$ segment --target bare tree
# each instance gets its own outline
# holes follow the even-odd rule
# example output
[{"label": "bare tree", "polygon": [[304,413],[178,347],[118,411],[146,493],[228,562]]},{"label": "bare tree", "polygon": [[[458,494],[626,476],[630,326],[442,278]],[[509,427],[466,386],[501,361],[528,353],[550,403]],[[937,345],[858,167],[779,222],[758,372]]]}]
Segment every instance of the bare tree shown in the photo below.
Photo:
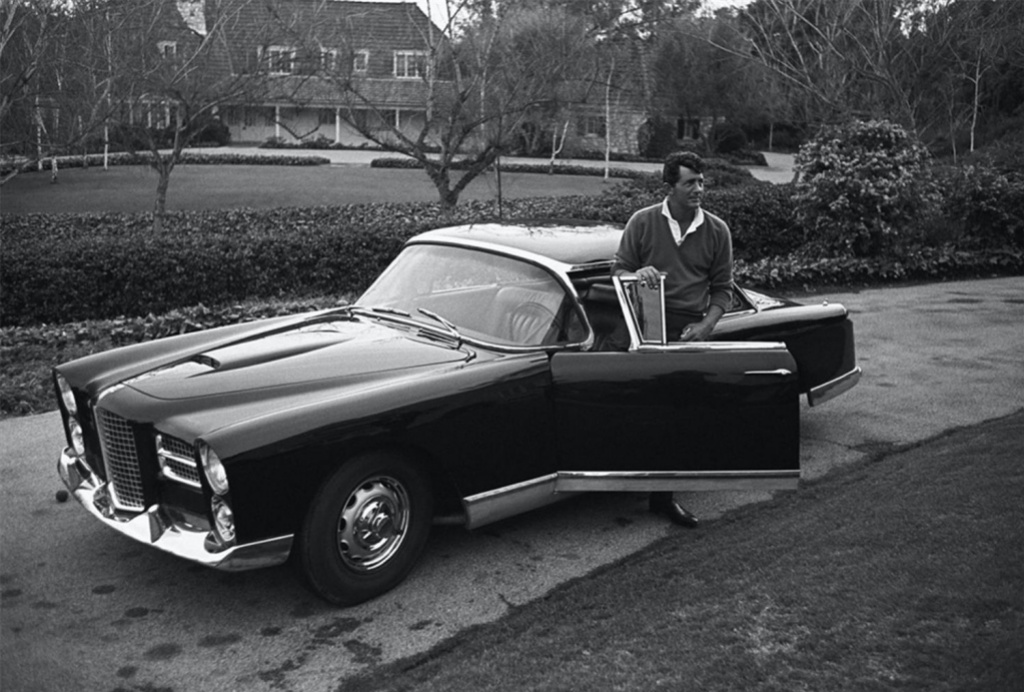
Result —
[{"label": "bare tree", "polygon": [[[222,0],[216,3],[167,2],[163,0],[133,0],[118,4],[121,19],[131,30],[114,36],[110,61],[114,84],[111,99],[115,101],[120,117],[118,128],[121,144],[132,151],[145,151],[158,177],[154,213],[154,230],[160,230],[166,210],[167,193],[171,174],[182,159],[183,151],[197,140],[205,128],[215,123],[220,107],[251,102],[265,87],[266,63],[239,46],[247,45],[237,40],[238,32],[252,28],[245,14],[254,3],[250,0]],[[261,7],[274,6],[264,2]]]},{"label": "bare tree", "polygon": [[104,67],[109,45],[102,39],[95,41],[96,17],[103,15],[102,4],[86,0],[73,4],[50,0],[5,0],[0,7],[0,59],[4,65],[0,77],[0,153],[9,163],[0,185],[33,165],[41,167],[48,158],[55,171],[57,155],[70,153],[85,146],[96,136],[110,116],[110,74]]},{"label": "bare tree", "polygon": [[[441,205],[453,208],[467,185],[495,164],[527,123],[563,121],[560,108],[587,90],[594,69],[588,55],[591,45],[581,24],[552,9],[477,13],[480,4],[447,0],[440,27],[409,6],[409,22],[418,28],[423,55],[402,66],[405,76],[416,76],[416,80],[374,80],[352,73],[343,49],[340,69],[317,71],[317,88],[329,87],[340,106],[339,117],[362,137],[385,150],[407,156],[421,164],[437,190]],[[330,20],[335,14],[320,8],[319,18],[292,25],[309,27],[305,34],[290,39],[301,44],[301,52],[310,56],[331,46],[346,46],[350,55],[360,43],[352,22]],[[403,99],[416,104],[417,118],[400,121],[383,105]],[[293,91],[293,101],[301,106],[305,89]]]}]

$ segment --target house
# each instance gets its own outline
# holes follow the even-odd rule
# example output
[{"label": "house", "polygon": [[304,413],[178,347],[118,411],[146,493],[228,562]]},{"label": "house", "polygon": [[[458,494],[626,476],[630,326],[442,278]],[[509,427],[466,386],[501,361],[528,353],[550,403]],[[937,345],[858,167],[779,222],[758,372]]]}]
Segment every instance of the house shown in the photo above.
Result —
[{"label": "house", "polygon": [[707,125],[705,121],[674,112],[673,99],[650,79],[648,44],[622,38],[598,45],[599,73],[585,99],[573,105],[569,112],[569,127],[566,132],[563,156],[570,157],[580,154],[604,154],[606,147],[613,154],[636,155],[642,153],[651,137],[655,121],[671,129],[670,135],[680,145],[700,139]]},{"label": "house", "polygon": [[[219,68],[225,72],[258,74],[244,98],[234,98],[218,108],[218,117],[229,129],[232,142],[261,143],[268,140],[322,142],[353,146],[367,144],[359,129],[385,131],[393,126],[415,140],[425,125],[430,77],[443,86],[444,75],[428,74],[429,68],[445,62],[431,58],[447,47],[443,33],[414,2],[363,2],[347,0],[273,0],[267,3],[238,0],[229,22],[215,16],[211,0],[175,0],[178,35],[184,26],[194,36],[220,30],[225,46]],[[574,103],[561,123],[533,122],[533,133],[548,132],[557,125],[567,128],[564,155],[585,152],[604,152],[606,145],[613,153],[638,154],[653,113],[663,113],[667,100],[658,96],[656,87],[648,83],[643,44],[623,40],[601,46],[606,75],[595,82],[583,102]],[[693,135],[694,124],[678,120],[679,140]],[[161,52],[174,51],[169,42],[160,43]],[[219,10],[229,3],[216,3]]]},{"label": "house", "polygon": [[[425,77],[430,52],[444,46],[443,34],[414,2],[355,2],[347,0],[275,0],[271,2],[238,2],[225,14],[223,2],[216,6],[203,0],[176,0],[177,18],[167,26],[167,36],[179,38],[184,24],[194,36],[215,30],[223,43],[217,65],[226,75],[253,74],[252,86],[245,95],[218,107],[218,116],[229,129],[233,142],[260,143],[272,138],[284,141],[319,141],[358,146],[366,141],[349,122],[373,129],[375,123],[385,121],[415,136],[425,123]],[[174,39],[158,43],[162,54],[175,51]]]}]

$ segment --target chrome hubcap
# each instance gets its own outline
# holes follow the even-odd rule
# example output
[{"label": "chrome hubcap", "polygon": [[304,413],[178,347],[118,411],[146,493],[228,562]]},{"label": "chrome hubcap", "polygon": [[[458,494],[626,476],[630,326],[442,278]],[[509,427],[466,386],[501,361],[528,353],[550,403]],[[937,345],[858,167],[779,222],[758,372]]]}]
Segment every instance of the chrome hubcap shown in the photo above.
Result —
[{"label": "chrome hubcap", "polygon": [[383,566],[399,549],[407,532],[409,521],[409,497],[404,487],[396,479],[386,476],[377,476],[366,480],[351,493],[339,517],[337,532],[337,543],[340,557],[346,565],[357,571],[368,572]]}]

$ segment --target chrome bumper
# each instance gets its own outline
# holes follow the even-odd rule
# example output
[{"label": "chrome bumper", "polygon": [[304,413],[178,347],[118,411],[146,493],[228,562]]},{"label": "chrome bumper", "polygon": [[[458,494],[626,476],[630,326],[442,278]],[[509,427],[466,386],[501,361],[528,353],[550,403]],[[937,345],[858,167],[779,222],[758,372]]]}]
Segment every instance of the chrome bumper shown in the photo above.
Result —
[{"label": "chrome bumper", "polygon": [[85,464],[65,448],[58,463],[58,472],[67,488],[89,513],[106,525],[131,538],[187,560],[220,570],[239,571],[281,564],[288,559],[294,535],[287,535],[223,549],[207,539],[211,532],[182,526],[172,521],[159,505],[153,505],[144,513],[133,515],[118,514],[111,509],[105,483],[95,476]]},{"label": "chrome bumper", "polygon": [[859,366],[841,376],[823,384],[813,388],[807,393],[808,405],[814,406],[825,402],[847,391],[856,385],[861,377],[862,371]]}]

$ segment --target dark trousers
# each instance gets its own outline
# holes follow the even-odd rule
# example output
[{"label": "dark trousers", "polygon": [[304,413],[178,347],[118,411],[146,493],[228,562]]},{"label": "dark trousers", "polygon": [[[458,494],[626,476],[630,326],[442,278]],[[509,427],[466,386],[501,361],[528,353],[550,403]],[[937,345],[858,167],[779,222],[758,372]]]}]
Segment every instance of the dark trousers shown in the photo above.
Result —
[{"label": "dark trousers", "polygon": [[699,313],[667,310],[665,315],[667,340],[669,342],[678,341],[683,330],[688,326],[701,320],[704,316]]}]

